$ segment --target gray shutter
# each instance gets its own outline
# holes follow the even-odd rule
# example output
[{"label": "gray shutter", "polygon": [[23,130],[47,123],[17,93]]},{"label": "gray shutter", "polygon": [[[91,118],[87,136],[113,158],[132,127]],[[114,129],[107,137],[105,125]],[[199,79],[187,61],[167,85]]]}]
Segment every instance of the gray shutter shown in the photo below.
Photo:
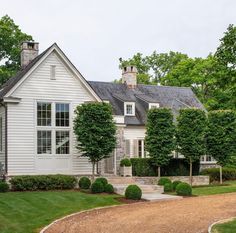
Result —
[{"label": "gray shutter", "polygon": [[133,157],[138,157],[138,140],[134,139],[136,140],[133,140]]},{"label": "gray shutter", "polygon": [[125,140],[125,156],[131,157],[130,156],[130,140]]}]

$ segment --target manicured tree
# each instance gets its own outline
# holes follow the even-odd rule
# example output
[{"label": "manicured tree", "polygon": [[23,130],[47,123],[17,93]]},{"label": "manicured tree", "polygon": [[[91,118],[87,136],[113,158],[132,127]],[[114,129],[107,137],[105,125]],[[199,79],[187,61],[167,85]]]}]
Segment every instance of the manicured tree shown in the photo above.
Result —
[{"label": "manicured tree", "polygon": [[86,103],[88,104],[83,104],[77,107],[75,111],[74,128],[74,132],[77,138],[77,147],[80,151],[82,156],[88,157],[89,160],[92,164],[92,179],[94,179],[95,167],[96,163],[110,156],[116,145],[116,128],[115,124],[113,120],[112,112],[112,108],[110,104],[104,103]]},{"label": "manicured tree", "polygon": [[207,152],[210,155],[215,159],[220,167],[220,182],[222,185],[222,167],[225,166],[232,156],[236,155],[236,113],[231,110],[221,110],[209,112],[208,117],[208,128],[206,136]]},{"label": "manicured tree", "polygon": [[177,134],[176,134],[179,151],[182,155],[184,155],[186,159],[188,159],[190,165],[190,169],[189,174],[190,174],[189,181],[192,186],[192,163],[199,160],[202,155],[205,155],[205,138],[206,126],[207,122],[206,119],[206,115],[204,111],[199,109],[181,109],[179,115],[177,119]]},{"label": "manicured tree", "polygon": [[145,147],[148,152],[151,159],[152,163],[158,167],[158,177],[162,176],[161,175],[161,167],[168,164],[171,158],[171,154],[174,149],[175,145],[175,141],[174,137],[175,131],[175,127],[173,121],[173,116],[170,109],[160,108],[150,109],[147,116],[147,128],[145,140]]}]

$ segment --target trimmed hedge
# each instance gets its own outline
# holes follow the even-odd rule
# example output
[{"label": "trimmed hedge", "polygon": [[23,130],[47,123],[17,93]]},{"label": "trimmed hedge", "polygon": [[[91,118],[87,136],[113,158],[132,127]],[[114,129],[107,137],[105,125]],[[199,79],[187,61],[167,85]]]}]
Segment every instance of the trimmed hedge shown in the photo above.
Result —
[{"label": "trimmed hedge", "polygon": [[[207,168],[209,169],[204,169],[199,173],[202,175],[208,175],[210,176],[210,180],[211,182],[218,181],[219,181],[220,177],[220,173],[219,168]],[[222,170],[222,178],[224,181],[229,180],[236,180],[236,168],[231,168],[223,167]]]},{"label": "trimmed hedge", "polygon": [[[161,176],[188,176],[189,174],[189,164],[187,160],[185,159],[180,159],[172,158],[167,166],[165,166],[161,167]],[[132,164],[132,175],[135,176],[157,176],[157,167],[155,167],[152,163],[150,158],[131,158],[130,160]],[[199,175],[200,162],[198,161],[193,163],[193,175]]]},{"label": "trimmed hedge", "polygon": [[164,188],[164,192],[172,192],[173,190],[173,184],[171,183],[165,183]]},{"label": "trimmed hedge", "polygon": [[89,189],[91,185],[91,182],[89,178],[87,177],[81,177],[79,181],[79,187],[82,189]]},{"label": "trimmed hedge", "polygon": [[122,166],[128,167],[132,166],[132,164],[130,160],[131,159],[125,158],[120,161],[120,166],[121,166],[124,167]]},{"label": "trimmed hedge", "polygon": [[1,193],[6,192],[10,191],[9,190],[9,186],[6,182],[2,181],[0,181],[0,191]]},{"label": "trimmed hedge", "polygon": [[103,183],[99,181],[94,181],[96,182],[92,183],[91,188],[91,192],[94,193],[100,193],[104,192],[104,187]]},{"label": "trimmed hedge", "polygon": [[126,188],[125,193],[125,197],[128,199],[136,200],[140,200],[142,195],[142,190],[136,185],[130,185]]},{"label": "trimmed hedge", "polygon": [[178,184],[182,183],[182,181],[180,181],[176,180],[178,181],[173,181],[172,185],[173,183],[173,190],[175,191]]},{"label": "trimmed hedge", "polygon": [[192,194],[192,187],[187,183],[183,182],[179,184],[178,184],[176,188],[176,191],[177,195],[186,196],[191,196]]},{"label": "trimmed hedge", "polygon": [[77,181],[76,177],[68,175],[39,175],[33,176],[35,175],[29,176],[31,175],[27,175],[23,176],[17,176],[13,177],[10,181],[12,190],[15,191],[27,191],[44,190],[71,189],[75,188]]},{"label": "trimmed hedge", "polygon": [[112,184],[106,184],[104,191],[107,193],[111,194],[114,193],[114,188]]},{"label": "trimmed hedge", "polygon": [[158,185],[162,185],[163,186],[168,183],[172,183],[170,179],[165,177],[161,177],[158,181]]}]

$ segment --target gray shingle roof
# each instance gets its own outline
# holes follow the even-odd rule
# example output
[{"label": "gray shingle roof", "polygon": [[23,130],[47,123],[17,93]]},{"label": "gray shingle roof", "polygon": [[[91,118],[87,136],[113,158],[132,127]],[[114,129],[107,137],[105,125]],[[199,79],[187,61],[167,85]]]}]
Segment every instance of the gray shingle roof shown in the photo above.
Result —
[{"label": "gray shingle roof", "polygon": [[171,108],[175,117],[178,113],[179,109],[189,107],[193,107],[197,108],[204,109],[204,108],[191,89],[192,88],[166,86],[148,85],[138,84],[135,89],[130,89],[124,84],[120,84],[107,82],[89,81],[90,85],[99,96],[103,100],[109,100],[113,108],[114,115],[124,115],[124,102],[128,102],[135,101],[135,116],[125,116],[125,123],[129,125],[144,125],[146,121],[146,113],[148,109],[148,103],[159,103],[160,107]]}]

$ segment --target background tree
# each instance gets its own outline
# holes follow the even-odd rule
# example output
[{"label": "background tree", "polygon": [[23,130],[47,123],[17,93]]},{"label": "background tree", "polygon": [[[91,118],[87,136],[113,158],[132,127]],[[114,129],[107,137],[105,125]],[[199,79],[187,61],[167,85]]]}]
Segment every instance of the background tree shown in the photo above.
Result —
[{"label": "background tree", "polygon": [[217,162],[220,167],[220,182],[222,185],[222,167],[226,165],[230,160],[232,156],[236,156],[236,112],[229,110],[221,110],[209,112],[208,117],[208,127],[206,135],[207,153],[213,157]]},{"label": "background tree", "polygon": [[8,15],[4,15],[0,20],[0,65],[0,85],[2,85],[7,79],[15,74],[20,68],[20,54],[21,50],[20,46],[23,41],[29,41],[33,40],[32,36],[29,35],[22,32],[20,29]]},{"label": "background tree", "polygon": [[153,164],[158,167],[158,178],[161,174],[161,166],[168,164],[171,158],[171,154],[175,147],[175,142],[174,137],[175,131],[175,127],[173,123],[173,116],[171,110],[163,108],[161,109],[156,108],[149,110],[147,117],[147,123],[146,128],[147,128],[145,140],[145,148],[149,153],[149,155]]},{"label": "background tree", "polygon": [[87,157],[92,164],[92,177],[94,180],[95,167],[96,163],[102,160],[102,159],[110,157],[110,156],[116,145],[116,128],[115,124],[113,120],[112,112],[112,108],[110,104],[104,103],[90,103],[86,104],[83,104],[77,107],[75,112],[74,127],[74,132],[77,138],[77,147],[80,151],[83,156]]},{"label": "background tree", "polygon": [[180,153],[185,156],[186,159],[188,159],[190,166],[190,172],[189,170],[190,177],[189,181],[192,186],[192,163],[199,160],[202,155],[205,155],[206,150],[205,149],[205,143],[206,121],[206,116],[204,111],[199,109],[181,109],[179,115],[177,119],[177,140],[178,148]]}]

